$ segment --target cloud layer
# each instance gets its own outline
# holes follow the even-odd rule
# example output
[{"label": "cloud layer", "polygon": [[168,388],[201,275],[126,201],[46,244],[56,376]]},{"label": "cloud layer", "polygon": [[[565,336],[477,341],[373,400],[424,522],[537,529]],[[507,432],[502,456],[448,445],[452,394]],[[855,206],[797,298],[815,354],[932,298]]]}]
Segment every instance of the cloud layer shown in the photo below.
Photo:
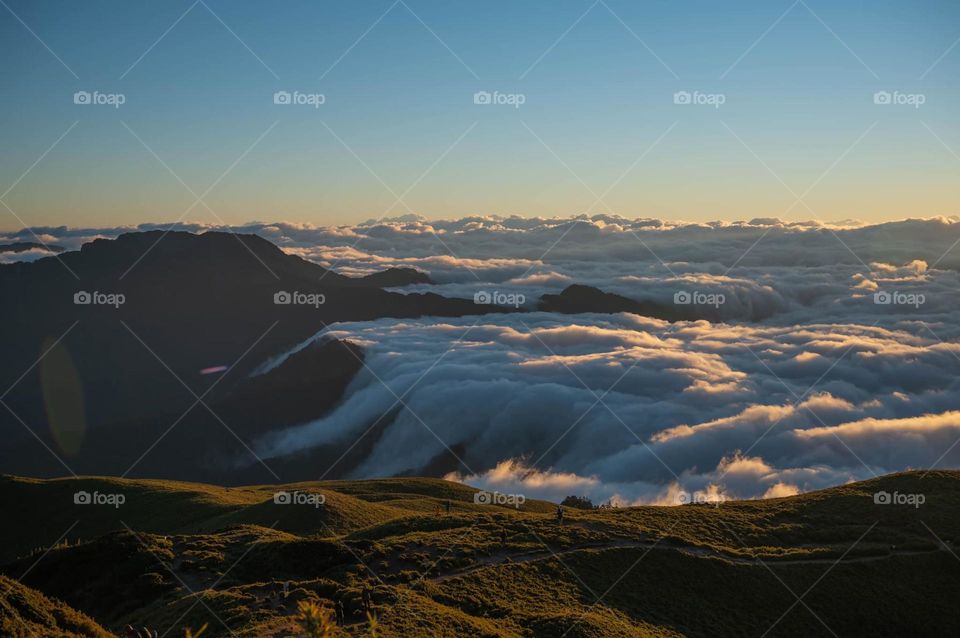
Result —
[{"label": "cloud layer", "polygon": [[[398,265],[426,270],[437,285],[408,287],[405,292],[429,291],[450,296],[471,297],[480,290],[522,293],[532,306],[542,294],[558,292],[571,283],[588,284],[632,298],[671,303],[678,292],[723,295],[723,303],[708,313],[711,318],[726,320],[768,320],[786,324],[817,320],[874,322],[898,313],[906,318],[918,314],[914,295],[922,295],[923,315],[952,312],[960,285],[960,251],[953,250],[960,239],[960,222],[955,218],[908,220],[868,226],[857,223],[787,222],[774,219],[698,224],[601,215],[551,219],[492,216],[430,221],[412,215],[350,226],[328,227],[287,223],[252,223],[225,230],[259,234],[291,252],[354,276]],[[170,228],[163,224],[142,224],[136,227],[88,228],[45,227],[0,234],[0,242],[40,240],[74,249],[96,237],[114,237],[123,232]],[[877,308],[873,301],[875,293],[897,293],[893,307]],[[195,232],[225,228],[185,222],[174,227]],[[4,255],[4,261],[37,259],[43,252]]]},{"label": "cloud layer", "polygon": [[337,325],[322,336],[348,339],[366,347],[367,366],[353,382],[343,403],[327,418],[293,428],[258,444],[258,453],[271,458],[321,444],[350,445],[381,415],[402,406],[353,475],[362,477],[419,472],[449,449],[461,450],[460,478],[489,489],[559,499],[570,493],[585,494],[599,501],[668,502],[681,490],[742,498],[785,495],[899,470],[960,464],[960,401],[957,391],[960,345],[888,328],[850,324],[812,324],[804,326],[720,325],[703,322],[666,323],[633,315],[578,315],[570,317],[533,313],[452,320],[384,321]]}]

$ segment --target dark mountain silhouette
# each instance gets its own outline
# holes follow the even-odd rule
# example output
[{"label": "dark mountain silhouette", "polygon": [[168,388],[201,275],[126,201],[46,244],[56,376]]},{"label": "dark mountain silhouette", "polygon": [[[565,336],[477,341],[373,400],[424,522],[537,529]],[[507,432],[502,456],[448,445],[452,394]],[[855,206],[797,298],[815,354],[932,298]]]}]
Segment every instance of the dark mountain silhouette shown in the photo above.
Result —
[{"label": "dark mountain silhouette", "polygon": [[[280,475],[285,481],[315,479],[337,459],[322,449],[308,451],[297,457],[262,464],[250,450],[262,436],[272,431],[321,417],[335,405],[354,376],[363,367],[363,353],[357,345],[335,340],[312,342],[268,372],[237,380],[228,390],[191,409],[163,410],[139,417],[95,425],[83,433],[77,453],[64,458],[73,472],[84,474],[123,475],[184,480],[217,479],[227,484],[273,481]],[[49,453],[34,441],[27,455],[5,460],[4,466],[46,464]],[[346,462],[340,470],[349,471],[351,464]]]},{"label": "dark mountain silhouette", "polygon": [[37,249],[55,253],[60,253],[65,250],[62,246],[46,244],[35,242],[15,242],[7,244],[0,244],[0,253],[17,253]]},{"label": "dark mountain silhouette", "polygon": [[690,320],[701,319],[691,309],[668,305],[652,301],[638,301],[612,293],[607,293],[590,286],[575,284],[567,287],[558,295],[547,294],[542,296],[538,304],[538,310],[568,314],[587,313],[632,313],[669,321]]},{"label": "dark mountain silhouette", "polygon": [[363,283],[380,287],[396,287],[414,284],[429,284],[433,283],[427,274],[411,268],[392,268],[385,271],[371,274],[366,276],[361,279]]},{"label": "dark mountain silhouette", "polygon": [[[222,402],[221,415],[232,422],[264,423],[274,430],[314,419],[341,396],[347,384],[362,367],[364,358],[361,348],[349,342],[336,340],[314,341],[288,357],[279,365],[266,372],[249,377],[236,384]],[[263,434],[264,427],[255,427],[251,434]]]},{"label": "dark mountain silhouette", "polygon": [[[273,373],[248,381],[250,373],[269,358],[307,340],[332,322],[371,320],[384,317],[459,316],[500,310],[463,299],[448,299],[435,294],[397,294],[378,288],[430,281],[423,273],[403,268],[355,280],[283,251],[258,236],[211,232],[203,234],[157,231],[125,234],[114,240],[98,240],[56,257],[0,266],[0,293],[5,301],[1,322],[0,356],[7,363],[0,372],[0,394],[8,409],[0,408],[4,436],[0,446],[0,470],[36,475],[61,475],[75,464],[98,474],[131,464],[190,407],[194,406],[149,455],[155,475],[182,475],[165,469],[231,455],[245,447],[202,405],[195,405],[199,396],[241,437],[319,414],[331,406],[361,363],[346,346],[327,344],[306,349]],[[165,443],[182,443],[185,435],[201,448],[187,451]]]}]

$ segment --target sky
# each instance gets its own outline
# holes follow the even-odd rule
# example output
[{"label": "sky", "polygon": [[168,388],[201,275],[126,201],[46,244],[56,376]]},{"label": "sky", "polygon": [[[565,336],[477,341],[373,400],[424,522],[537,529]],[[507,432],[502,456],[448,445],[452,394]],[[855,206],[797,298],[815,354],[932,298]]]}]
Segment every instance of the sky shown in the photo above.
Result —
[{"label": "sky", "polygon": [[[431,220],[490,214],[544,216],[601,213],[698,221],[757,218],[877,221],[956,214],[960,167],[960,5],[953,0],[889,1],[768,0],[719,3],[712,0],[627,2],[616,0],[489,2],[382,0],[263,3],[214,0],[94,2],[3,0],[0,5],[0,136],[0,230],[37,226],[95,227],[181,220],[235,225],[255,220],[337,225],[415,212]],[[274,103],[277,91],[302,104]]]}]

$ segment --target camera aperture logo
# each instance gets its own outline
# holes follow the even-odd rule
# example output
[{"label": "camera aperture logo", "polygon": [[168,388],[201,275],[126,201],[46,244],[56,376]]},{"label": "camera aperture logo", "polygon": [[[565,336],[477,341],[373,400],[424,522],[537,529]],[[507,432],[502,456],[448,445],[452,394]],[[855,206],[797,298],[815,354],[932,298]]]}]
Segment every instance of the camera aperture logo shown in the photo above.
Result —
[{"label": "camera aperture logo", "polygon": [[325,504],[325,495],[316,493],[296,491],[291,492],[285,491],[274,492],[273,499],[274,504],[279,505],[309,505],[318,508]]},{"label": "camera aperture logo", "polygon": [[118,308],[125,303],[125,296],[121,293],[106,293],[98,291],[89,292],[87,291],[79,291],[73,294],[73,303],[76,305],[92,305],[111,306]]},{"label": "camera aperture logo", "polygon": [[489,92],[487,91],[477,91],[473,96],[474,105],[512,106],[518,110],[526,101],[525,94],[519,93],[502,93],[498,91]]},{"label": "camera aperture logo", "polygon": [[81,90],[73,93],[73,103],[77,105],[88,105],[111,106],[117,109],[126,102],[125,94],[119,93],[102,93],[98,91],[94,91],[90,92]]},{"label": "camera aperture logo", "polygon": [[519,509],[525,502],[525,496],[521,494],[504,494],[496,491],[490,492],[481,490],[474,494],[474,503],[478,505],[491,505],[510,506]]},{"label": "camera aperture logo", "polygon": [[516,309],[524,304],[526,300],[525,295],[518,293],[505,293],[498,291],[490,291],[482,290],[474,293],[474,303],[480,305],[514,306]]},{"label": "camera aperture logo", "polygon": [[272,298],[275,305],[287,305],[310,306],[317,308],[326,302],[325,294],[319,293],[305,293],[297,291],[292,292],[282,291],[277,291]]},{"label": "camera aperture logo", "polygon": [[679,291],[674,294],[674,304],[679,305],[708,305],[717,308],[725,303],[725,295],[721,293],[708,293],[697,291]]},{"label": "camera aperture logo", "polygon": [[896,91],[879,91],[874,93],[873,98],[874,104],[879,105],[906,106],[911,106],[918,110],[926,102],[926,98],[925,94],[915,93],[905,93]]},{"label": "camera aperture logo", "polygon": [[879,491],[873,494],[874,503],[877,505],[908,505],[917,508],[924,504],[926,499],[924,494],[914,494],[900,493],[895,490],[892,494],[885,491]]},{"label": "camera aperture logo", "polygon": [[887,291],[879,291],[874,293],[874,304],[879,305],[913,306],[914,308],[918,308],[925,303],[926,299],[924,294],[920,293],[906,293],[895,291],[891,292]]},{"label": "camera aperture logo", "polygon": [[306,93],[298,91],[289,92],[281,90],[273,93],[273,104],[278,105],[311,106],[318,110],[326,101],[325,94],[319,93]]},{"label": "camera aperture logo", "polygon": [[698,91],[688,92],[690,91],[680,91],[673,94],[673,104],[679,105],[711,106],[718,110],[726,102],[726,98],[725,94],[719,93],[705,93]]},{"label": "camera aperture logo", "polygon": [[118,508],[125,503],[126,498],[124,494],[118,493],[102,493],[95,491],[93,493],[81,490],[74,493],[73,502],[77,505],[106,505]]}]

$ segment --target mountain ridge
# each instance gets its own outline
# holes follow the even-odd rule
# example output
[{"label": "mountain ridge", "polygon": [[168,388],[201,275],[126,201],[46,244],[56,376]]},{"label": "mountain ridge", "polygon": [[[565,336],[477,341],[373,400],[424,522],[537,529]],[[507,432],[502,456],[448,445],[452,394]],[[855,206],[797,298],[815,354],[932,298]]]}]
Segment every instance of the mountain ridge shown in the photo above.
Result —
[{"label": "mountain ridge", "polygon": [[[0,295],[9,302],[0,319],[0,330],[16,338],[0,339],[0,356],[7,364],[0,372],[0,386],[10,389],[4,399],[10,410],[0,411],[0,421],[9,437],[0,454],[0,471],[53,476],[74,465],[83,466],[83,444],[99,428],[152,421],[152,429],[130,434],[131,445],[113,455],[117,465],[132,465],[154,440],[170,428],[174,442],[191,428],[171,427],[181,415],[194,424],[205,405],[222,405],[255,369],[266,360],[301,343],[338,321],[362,321],[385,317],[458,316],[495,312],[498,308],[429,293],[402,294],[381,289],[378,284],[403,285],[428,281],[426,274],[410,269],[391,270],[363,278],[350,278],[281,250],[263,237],[217,232],[203,233],[148,231],[95,240],[74,251],[33,261],[0,265]],[[339,396],[339,392],[319,392],[315,402],[300,389],[295,399],[279,393],[259,409],[297,407],[283,401],[311,401],[313,416],[320,416]],[[333,365],[334,391],[363,363],[351,356],[312,361],[313,368]],[[239,442],[209,412],[207,430],[216,429],[227,446]],[[176,467],[180,455],[171,447],[167,463]]]}]

